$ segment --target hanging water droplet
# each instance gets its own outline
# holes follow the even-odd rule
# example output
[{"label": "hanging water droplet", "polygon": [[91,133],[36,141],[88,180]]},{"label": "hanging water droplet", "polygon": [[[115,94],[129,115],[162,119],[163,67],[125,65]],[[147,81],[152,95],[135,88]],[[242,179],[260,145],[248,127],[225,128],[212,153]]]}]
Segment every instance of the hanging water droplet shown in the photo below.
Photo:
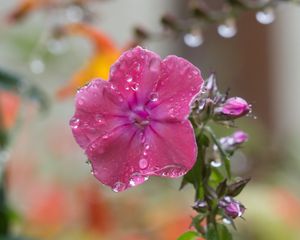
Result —
[{"label": "hanging water droplet", "polygon": [[140,184],[141,184],[147,180],[148,180],[149,177],[147,176],[143,176],[139,173],[134,173],[131,177],[129,181],[129,185],[132,186],[136,186]]},{"label": "hanging water droplet", "polygon": [[69,22],[79,22],[83,19],[84,15],[83,9],[81,7],[74,5],[72,5],[68,7],[65,12],[66,17]]},{"label": "hanging water droplet", "polygon": [[159,70],[160,68],[160,60],[155,58],[153,59],[151,59],[149,66],[150,71],[155,72]]},{"label": "hanging water droplet", "polygon": [[217,30],[219,35],[225,38],[231,38],[235,36],[237,32],[236,26],[234,21],[232,20],[228,20],[223,24],[219,25]]},{"label": "hanging water droplet", "polygon": [[256,19],[259,23],[264,24],[268,24],[272,23],[275,19],[275,17],[274,10],[271,8],[266,8],[265,10],[257,12],[256,15]]},{"label": "hanging water droplet", "polygon": [[158,101],[158,93],[157,92],[153,92],[149,94],[151,95],[149,97],[150,101],[154,102]]},{"label": "hanging water droplet", "polygon": [[35,59],[31,61],[29,66],[31,71],[32,71],[32,73],[36,74],[40,74],[44,72],[45,68],[45,66],[44,62],[40,59]]},{"label": "hanging water droplet", "polygon": [[84,162],[88,165],[92,165],[91,164],[90,160],[86,160],[86,162]]},{"label": "hanging water droplet", "polygon": [[201,33],[201,31],[197,30],[195,30],[190,33],[185,34],[184,37],[184,41],[187,46],[192,47],[199,47],[203,42],[203,37]]},{"label": "hanging water droplet", "polygon": [[139,163],[139,167],[142,169],[146,169],[148,166],[148,160],[144,158],[143,158],[141,159],[140,159]]},{"label": "hanging water droplet", "polygon": [[223,218],[223,223],[230,225],[231,223],[231,221],[229,219],[225,218]]},{"label": "hanging water droplet", "polygon": [[211,163],[210,163],[212,167],[216,167],[216,168],[221,166],[223,164],[219,161],[211,161]]},{"label": "hanging water droplet", "polygon": [[126,186],[124,183],[120,182],[116,182],[113,187],[112,190],[115,192],[119,192],[125,190]]}]

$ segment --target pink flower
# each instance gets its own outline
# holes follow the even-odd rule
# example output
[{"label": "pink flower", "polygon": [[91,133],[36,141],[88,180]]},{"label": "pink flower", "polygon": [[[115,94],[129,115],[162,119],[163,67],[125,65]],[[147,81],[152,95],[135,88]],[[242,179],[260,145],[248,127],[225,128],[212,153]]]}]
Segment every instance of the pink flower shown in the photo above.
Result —
[{"label": "pink flower", "polygon": [[124,53],[115,64],[111,67],[109,81],[98,79],[91,81],[89,85],[80,89],[76,96],[76,111],[70,122],[73,134],[77,142],[83,149],[91,162],[93,175],[101,182],[111,187],[114,191],[118,192],[142,183],[153,175],[175,178],[181,176],[191,169],[195,162],[197,153],[197,147],[193,129],[188,119],[191,103],[200,90],[203,80],[198,69],[186,60],[175,56],[169,56],[163,60],[157,55],[140,47],[137,47]]}]

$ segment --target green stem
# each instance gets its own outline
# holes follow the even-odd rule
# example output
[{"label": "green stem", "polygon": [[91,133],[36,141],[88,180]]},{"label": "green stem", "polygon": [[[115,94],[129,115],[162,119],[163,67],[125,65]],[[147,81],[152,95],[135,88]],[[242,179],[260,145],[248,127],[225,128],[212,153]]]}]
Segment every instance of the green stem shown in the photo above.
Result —
[{"label": "green stem", "polygon": [[225,169],[227,174],[228,180],[231,180],[231,173],[230,160],[227,153],[225,152],[220,143],[217,137],[211,129],[212,128],[206,127],[205,126],[205,131],[210,135],[213,141],[217,147],[221,155],[222,160],[224,165],[225,165]]}]

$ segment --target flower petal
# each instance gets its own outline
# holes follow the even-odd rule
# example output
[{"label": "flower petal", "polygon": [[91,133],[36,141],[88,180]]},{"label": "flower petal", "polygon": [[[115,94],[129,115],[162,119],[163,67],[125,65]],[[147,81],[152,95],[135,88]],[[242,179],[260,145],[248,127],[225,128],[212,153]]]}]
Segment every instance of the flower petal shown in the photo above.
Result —
[{"label": "flower petal", "polygon": [[186,119],[190,111],[190,107],[191,103],[194,98],[199,92],[203,83],[203,80],[200,74],[200,70],[185,59],[175,56],[169,56],[161,62],[161,70],[158,83],[155,91],[157,95],[157,101],[150,101],[148,105],[151,110],[153,118],[160,119],[172,119],[181,120]]},{"label": "flower petal", "polygon": [[155,123],[152,129],[148,129],[145,135],[139,130],[128,125],[121,127],[105,136],[98,138],[87,148],[86,153],[92,163],[93,173],[96,178],[104,184],[110,186],[115,192],[123,191],[133,186],[139,185],[148,179],[151,175],[175,178],[181,176],[191,169],[195,162],[197,154],[197,148],[193,130],[189,121],[182,123],[168,123],[170,124]]},{"label": "flower petal", "polygon": [[141,173],[149,175],[155,175],[175,178],[183,175],[192,168],[196,160],[197,154],[197,147],[193,129],[189,121],[185,121],[181,123],[178,122],[166,123],[155,122],[146,130],[146,148],[144,151],[144,158],[149,162],[149,166]]},{"label": "flower petal", "polygon": [[93,173],[96,178],[102,183],[111,187],[116,192],[122,191],[128,188],[142,183],[147,180],[147,176],[142,175],[139,171],[138,164],[142,152],[141,137],[137,129],[129,125],[118,128],[117,130],[97,139],[87,148],[86,153],[92,163]]},{"label": "flower petal", "polygon": [[116,63],[111,67],[110,72],[110,82],[116,86],[116,87],[128,101],[132,104],[137,104],[135,103],[143,104],[149,100],[150,93],[152,92],[154,87],[157,82],[160,70],[161,59],[158,55],[152,52],[146,50],[140,47],[137,47],[122,54],[122,55]]},{"label": "flower petal", "polygon": [[123,98],[116,90],[112,88],[111,83],[98,79],[92,81],[90,84],[80,89],[76,96],[76,110],[74,115],[70,122],[73,134],[78,144],[84,149],[93,141],[100,136],[104,135],[121,125],[128,124],[128,118],[126,115],[128,108]]}]

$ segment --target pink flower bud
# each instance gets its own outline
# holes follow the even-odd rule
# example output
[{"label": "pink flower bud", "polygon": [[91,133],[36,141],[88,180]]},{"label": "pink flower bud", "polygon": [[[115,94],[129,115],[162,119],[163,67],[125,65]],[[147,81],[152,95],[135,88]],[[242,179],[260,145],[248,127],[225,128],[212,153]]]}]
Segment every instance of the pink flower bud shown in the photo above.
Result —
[{"label": "pink flower bud", "polygon": [[232,134],[232,135],[225,137],[221,138],[220,141],[221,144],[223,149],[226,151],[231,151],[229,152],[236,150],[242,144],[248,140],[248,134],[242,131],[237,131]]},{"label": "pink flower bud", "polygon": [[242,131],[237,131],[232,135],[232,139],[233,138],[235,143],[237,144],[241,144],[247,141],[248,139],[248,134]]},{"label": "pink flower bud", "polygon": [[219,202],[219,206],[224,209],[226,215],[234,219],[237,217],[241,217],[244,213],[246,208],[245,208],[243,204],[242,204],[238,201],[230,197],[226,196]]},{"label": "pink flower bud", "polygon": [[232,119],[241,117],[246,115],[250,110],[250,105],[243,99],[238,97],[234,97],[226,100],[224,104],[219,109],[221,113],[222,114]]}]

